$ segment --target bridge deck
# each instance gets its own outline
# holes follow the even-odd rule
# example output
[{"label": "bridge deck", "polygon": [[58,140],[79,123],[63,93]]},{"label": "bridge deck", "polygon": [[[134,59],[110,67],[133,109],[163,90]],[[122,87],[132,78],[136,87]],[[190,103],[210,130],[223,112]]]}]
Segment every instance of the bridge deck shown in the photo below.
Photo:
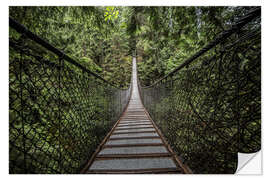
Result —
[{"label": "bridge deck", "polygon": [[122,116],[104,140],[97,151],[93,156],[89,163],[85,172],[88,173],[189,173],[188,169],[184,166],[171,149],[154,123],[144,108],[141,101],[138,90],[137,81],[136,59],[133,57],[133,70],[132,79],[133,87],[130,101],[125,111]]}]

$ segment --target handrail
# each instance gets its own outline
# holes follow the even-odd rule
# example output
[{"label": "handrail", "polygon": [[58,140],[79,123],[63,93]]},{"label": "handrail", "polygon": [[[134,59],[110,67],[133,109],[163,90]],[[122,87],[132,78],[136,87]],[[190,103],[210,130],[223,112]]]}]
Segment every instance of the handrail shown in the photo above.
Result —
[{"label": "handrail", "polygon": [[9,39],[9,131],[9,173],[36,173],[40,174],[47,173],[78,173],[85,165],[98,145],[113,125],[121,115],[129,101],[132,88],[132,84],[126,89],[117,87],[86,68],[64,53],[36,35],[14,20],[10,17],[10,29],[16,31],[23,37],[22,41],[18,41],[16,34],[11,33]]},{"label": "handrail", "polygon": [[[181,158],[185,164],[192,169],[193,173],[206,174],[220,174],[235,173],[237,169],[237,157],[238,153],[253,153],[261,150],[261,33],[261,25],[260,8],[255,8],[233,23],[231,28],[218,36],[206,46],[188,59],[179,66],[164,77],[153,84],[149,86],[143,87],[139,86],[139,90],[143,104],[174,150]],[[210,48],[215,45],[219,48]]]},{"label": "handrail", "polygon": [[118,87],[104,79],[95,73],[91,71],[77,62],[69,56],[49,43],[29,30],[26,27],[19,23],[15,20],[13,18],[9,17],[9,26],[16,30],[16,31],[25,35],[29,38],[42,46],[48,50],[54,53],[61,58],[65,60],[86,72],[91,75],[114,87],[120,89],[124,89],[119,87]]},{"label": "handrail", "polygon": [[209,43],[204,47],[192,56],[186,60],[172,71],[170,72],[162,78],[158,80],[152,84],[148,86],[140,86],[143,88],[149,88],[154,86],[163,80],[171,76],[183,68],[188,66],[188,65],[194,61],[199,57],[217,45],[237,31],[253,19],[261,15],[261,9],[260,7],[256,7],[248,13],[243,17],[241,18],[234,24],[232,26],[230,29],[224,31],[218,35],[218,37]]}]

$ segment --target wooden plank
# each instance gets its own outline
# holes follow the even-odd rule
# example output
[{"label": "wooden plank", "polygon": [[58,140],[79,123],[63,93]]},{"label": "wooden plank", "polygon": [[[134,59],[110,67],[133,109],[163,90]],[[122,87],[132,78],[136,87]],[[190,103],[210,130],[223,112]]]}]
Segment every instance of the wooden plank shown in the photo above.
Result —
[{"label": "wooden plank", "polygon": [[167,143],[162,135],[145,109],[140,99],[140,95],[138,91],[136,75],[136,64],[133,58],[133,85],[132,94],[129,103],[121,117],[99,147],[96,152],[91,161],[84,172],[89,173],[107,173],[111,174],[116,173],[120,174],[147,173],[183,173],[184,171],[177,161],[175,159],[173,151],[169,148]]},{"label": "wooden plank", "polygon": [[108,159],[98,160],[94,161],[92,165],[89,169],[90,170],[119,170],[124,169],[128,170],[139,169],[143,169],[162,168],[177,168],[176,164],[174,162],[171,157],[158,157],[152,158],[154,157],[149,158],[143,157],[145,158],[122,158]]},{"label": "wooden plank", "polygon": [[130,132],[115,132],[111,135],[124,134],[130,134],[143,133],[154,133],[157,131],[152,130],[150,131],[144,131]]},{"label": "wooden plank", "polygon": [[171,157],[171,154],[169,153],[153,153],[149,154],[143,153],[145,154],[106,154],[98,155],[96,156],[96,160],[112,159],[119,158],[147,158],[167,157]]},{"label": "wooden plank", "polygon": [[117,138],[119,137],[115,138],[117,137],[113,138],[109,138],[109,140],[114,140],[129,139],[160,139],[160,137],[158,136],[145,136],[141,137],[128,137],[120,138],[122,137]]},{"label": "wooden plank", "polygon": [[161,146],[165,144],[162,143],[151,143],[147,144],[126,144],[112,145],[105,145],[102,147],[107,148],[122,147],[131,147],[146,146]]},{"label": "wooden plank", "polygon": [[118,171],[112,170],[95,170],[87,171],[88,174],[156,174],[173,173],[177,174],[181,173],[181,170],[176,168],[161,168],[159,169],[147,169],[131,170],[116,170]]}]

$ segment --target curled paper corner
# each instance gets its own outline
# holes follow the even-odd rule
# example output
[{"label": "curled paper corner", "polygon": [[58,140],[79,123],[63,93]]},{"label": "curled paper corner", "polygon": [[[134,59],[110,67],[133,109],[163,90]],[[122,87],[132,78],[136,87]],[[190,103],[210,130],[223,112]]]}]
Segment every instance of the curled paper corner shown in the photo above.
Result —
[{"label": "curled paper corner", "polygon": [[259,151],[255,153],[238,153],[238,166],[236,171],[235,174],[244,175],[249,175],[247,174],[253,175],[251,174],[258,175],[262,174],[262,164],[261,155],[261,151]]}]

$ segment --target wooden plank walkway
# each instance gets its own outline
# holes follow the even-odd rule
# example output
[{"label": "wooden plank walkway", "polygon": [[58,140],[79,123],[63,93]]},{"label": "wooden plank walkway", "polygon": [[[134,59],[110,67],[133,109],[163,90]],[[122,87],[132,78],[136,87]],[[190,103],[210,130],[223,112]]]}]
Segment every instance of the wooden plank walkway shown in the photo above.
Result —
[{"label": "wooden plank walkway", "polygon": [[136,59],[133,57],[133,68],[132,81],[133,85],[131,98],[125,111],[113,128],[100,145],[96,152],[92,157],[84,170],[84,173],[191,173],[188,167],[184,166],[182,162],[177,157],[170,147],[157,127],[143,106],[139,94],[137,83]]}]

